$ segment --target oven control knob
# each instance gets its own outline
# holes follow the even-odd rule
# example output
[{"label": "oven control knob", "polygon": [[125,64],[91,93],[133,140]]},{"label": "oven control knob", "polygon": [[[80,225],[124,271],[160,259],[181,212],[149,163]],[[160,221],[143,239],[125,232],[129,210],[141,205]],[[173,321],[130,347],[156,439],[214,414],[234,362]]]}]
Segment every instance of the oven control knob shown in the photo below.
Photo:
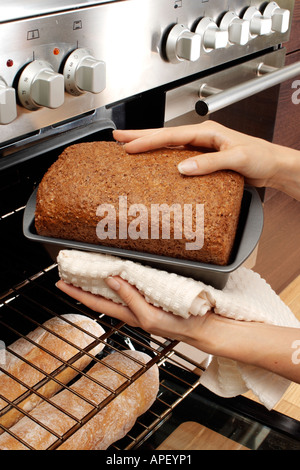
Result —
[{"label": "oven control knob", "polygon": [[14,88],[10,87],[0,78],[0,124],[7,124],[13,121],[17,116],[16,97]]},{"label": "oven control knob", "polygon": [[65,80],[65,88],[68,93],[77,96],[86,92],[99,93],[105,89],[106,85],[106,69],[105,62],[98,60],[93,57],[88,49],[80,48],[72,52],[66,61],[63,72]]},{"label": "oven control knob", "polygon": [[244,45],[248,42],[250,34],[250,22],[246,20],[242,19],[233,11],[228,11],[223,17],[220,24],[220,29],[223,31],[228,31],[229,37],[229,42],[239,45]]},{"label": "oven control knob", "polygon": [[243,18],[251,23],[250,24],[250,34],[253,36],[257,36],[265,35],[271,33],[272,27],[272,22],[271,18],[267,18],[262,15],[255,7],[249,7],[244,14]]},{"label": "oven control knob", "polygon": [[186,60],[194,62],[199,59],[201,50],[201,35],[191,32],[188,28],[181,24],[176,24],[171,30],[168,35],[166,43],[166,55],[168,60],[173,63],[177,63]]},{"label": "oven control knob", "polygon": [[41,107],[56,108],[60,107],[64,102],[64,80],[63,75],[55,72],[50,64],[42,60],[35,60],[25,67],[21,74],[18,85],[18,96],[22,106],[30,110],[35,110]]},{"label": "oven control knob", "polygon": [[280,8],[276,2],[270,2],[266,7],[263,13],[263,17],[266,18],[271,19],[272,23],[272,30],[276,32],[284,33],[288,31],[289,27],[290,17],[290,12],[289,10]]},{"label": "oven control knob", "polygon": [[207,17],[203,17],[199,22],[195,30],[194,31],[202,37],[202,43],[204,48],[209,51],[214,49],[225,48],[228,42],[228,31],[221,31],[216,24],[211,18]]}]

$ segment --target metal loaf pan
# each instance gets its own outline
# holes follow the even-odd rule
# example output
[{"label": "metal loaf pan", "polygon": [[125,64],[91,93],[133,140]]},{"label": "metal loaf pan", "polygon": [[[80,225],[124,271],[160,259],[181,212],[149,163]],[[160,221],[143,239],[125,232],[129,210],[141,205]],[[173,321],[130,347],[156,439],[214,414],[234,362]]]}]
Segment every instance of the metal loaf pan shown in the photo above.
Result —
[{"label": "metal loaf pan", "polygon": [[218,289],[223,289],[227,282],[230,273],[236,270],[248,258],[255,248],[261,235],[263,226],[263,209],[261,199],[255,188],[246,186],[244,192],[239,223],[230,263],[226,266],[221,266],[168,257],[98,245],[89,244],[81,242],[60,239],[41,236],[36,233],[34,223],[36,200],[36,191],[33,192],[25,208],[23,222],[23,230],[25,237],[33,241],[42,243],[54,260],[61,249],[74,249],[99,253],[112,255],[127,259],[162,270],[163,270],[199,280]]}]

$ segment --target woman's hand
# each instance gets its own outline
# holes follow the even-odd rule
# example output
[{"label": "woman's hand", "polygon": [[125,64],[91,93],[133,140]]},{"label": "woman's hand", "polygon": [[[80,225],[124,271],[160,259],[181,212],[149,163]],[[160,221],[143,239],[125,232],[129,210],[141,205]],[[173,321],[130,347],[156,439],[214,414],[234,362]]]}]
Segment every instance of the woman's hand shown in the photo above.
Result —
[{"label": "woman's hand", "polygon": [[106,280],[108,286],[115,291],[123,299],[127,306],[115,303],[100,296],[92,294],[81,289],[65,283],[61,280],[56,284],[58,288],[64,292],[96,312],[103,313],[111,317],[116,318],[131,326],[140,328],[151,334],[174,340],[182,341],[191,344],[208,353],[216,353],[215,343],[218,333],[213,326],[213,320],[216,315],[209,313],[202,317],[191,316],[188,320],[167,312],[148,303],[135,287],[131,285],[119,277],[111,277]]},{"label": "woman's hand", "polygon": [[[137,153],[168,146],[175,146],[186,145],[199,147],[199,155],[185,160],[180,163],[178,168],[181,173],[187,175],[204,175],[218,170],[229,169],[236,171],[243,175],[247,183],[257,187],[271,187],[279,189],[300,200],[300,152],[273,144],[267,141],[244,134],[225,127],[213,121],[206,121],[200,124],[158,129],[136,130],[123,131],[119,130],[114,131],[114,138],[125,144],[125,150],[129,153]],[[203,148],[217,150],[201,154]]]}]

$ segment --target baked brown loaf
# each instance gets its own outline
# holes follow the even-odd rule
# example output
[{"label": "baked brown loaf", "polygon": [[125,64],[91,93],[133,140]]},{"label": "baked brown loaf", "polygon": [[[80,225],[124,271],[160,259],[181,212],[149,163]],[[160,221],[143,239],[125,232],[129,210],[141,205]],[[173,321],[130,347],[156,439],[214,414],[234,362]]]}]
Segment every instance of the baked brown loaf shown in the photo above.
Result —
[{"label": "baked brown loaf", "polygon": [[[4,372],[0,372],[0,393],[11,402],[29,390],[22,383],[31,388],[47,377],[42,371],[49,374],[64,364],[59,359],[67,361],[79,353],[79,348],[84,348],[95,341],[95,337],[100,337],[104,332],[103,328],[96,322],[84,315],[72,314],[67,314],[60,317],[54,317],[47,321],[40,327],[31,332],[25,337],[19,339],[8,348],[18,355],[6,351],[5,363],[0,366],[16,379],[15,380]],[[0,399],[0,424],[8,428],[24,416],[22,412],[13,407],[5,413],[5,409],[8,404],[4,399]],[[29,412],[43,400],[35,392],[30,392],[17,406],[22,409]],[[62,388],[55,380],[49,380],[36,390],[48,399]],[[65,385],[78,374],[77,370],[70,367],[65,367],[54,377]],[[86,353],[72,364],[76,369],[83,370],[93,359]],[[105,345],[100,342],[89,352],[92,356],[99,353]],[[0,434],[4,431],[0,427]],[[1,417],[1,409],[3,414]]]},{"label": "baked brown loaf", "polygon": [[[133,426],[138,416],[146,412],[156,399],[159,386],[159,375],[157,365],[153,365],[123,391],[105,405],[102,409],[60,446],[58,450],[105,450],[113,443],[125,436]],[[125,351],[126,355],[118,352],[113,353],[94,365],[87,374],[79,379],[70,387],[76,394],[69,390],[62,390],[51,401],[78,419],[82,419],[93,410],[93,406],[82,398],[92,401],[94,405],[98,405],[110,396],[112,392],[106,388],[115,391],[139,370],[142,366],[137,361],[146,364],[151,358],[144,353],[136,351]],[[10,429],[14,434],[35,449],[44,450],[57,441],[56,436],[29,418],[25,417]],[[76,421],[45,401],[30,413],[35,418],[61,437],[75,425]],[[28,448],[10,434],[6,433],[0,436],[0,450],[24,450]],[[88,376],[96,380],[94,382]]]},{"label": "baked brown loaf", "polygon": [[[166,256],[220,265],[228,265],[236,233],[244,187],[243,177],[234,171],[219,171],[209,175],[192,177],[181,175],[177,168],[178,163],[188,157],[199,155],[199,151],[180,148],[167,148],[139,154],[127,154],[122,145],[115,142],[93,142],[72,145],[65,150],[44,176],[37,191],[35,222],[37,233],[43,236],[72,240],[93,244],[98,244]],[[187,239],[182,229],[182,239],[175,238],[171,219],[170,239],[151,239],[151,235],[144,239],[133,239],[129,236],[125,239],[118,239],[119,227],[118,211],[119,205],[119,196],[127,196],[127,208],[134,204],[143,204],[151,215],[151,204],[166,204],[170,207],[174,204],[204,204],[204,246],[197,250],[186,250]],[[117,212],[116,239],[108,238],[102,241],[97,237],[96,228],[101,218],[95,214],[100,204],[111,204]],[[193,214],[193,231],[197,227]],[[128,217],[127,225],[133,220]],[[151,225],[151,217],[149,216],[149,228]]]}]

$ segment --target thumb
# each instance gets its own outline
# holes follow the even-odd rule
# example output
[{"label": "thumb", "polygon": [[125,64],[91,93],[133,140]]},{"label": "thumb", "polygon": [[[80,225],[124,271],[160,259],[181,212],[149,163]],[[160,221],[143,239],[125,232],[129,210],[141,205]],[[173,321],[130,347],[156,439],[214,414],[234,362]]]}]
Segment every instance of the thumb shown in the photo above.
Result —
[{"label": "thumb", "polygon": [[231,169],[229,170],[239,171],[240,169],[239,161],[237,158],[236,152],[232,149],[221,151],[202,154],[197,156],[184,160],[178,164],[178,169],[181,174],[186,175],[203,175],[211,173],[220,170]]},{"label": "thumb", "polygon": [[145,300],[142,294],[135,287],[124,280],[118,276],[111,276],[105,279],[106,284],[113,290],[117,292],[120,297],[125,303],[132,312],[138,312],[143,310]]}]

